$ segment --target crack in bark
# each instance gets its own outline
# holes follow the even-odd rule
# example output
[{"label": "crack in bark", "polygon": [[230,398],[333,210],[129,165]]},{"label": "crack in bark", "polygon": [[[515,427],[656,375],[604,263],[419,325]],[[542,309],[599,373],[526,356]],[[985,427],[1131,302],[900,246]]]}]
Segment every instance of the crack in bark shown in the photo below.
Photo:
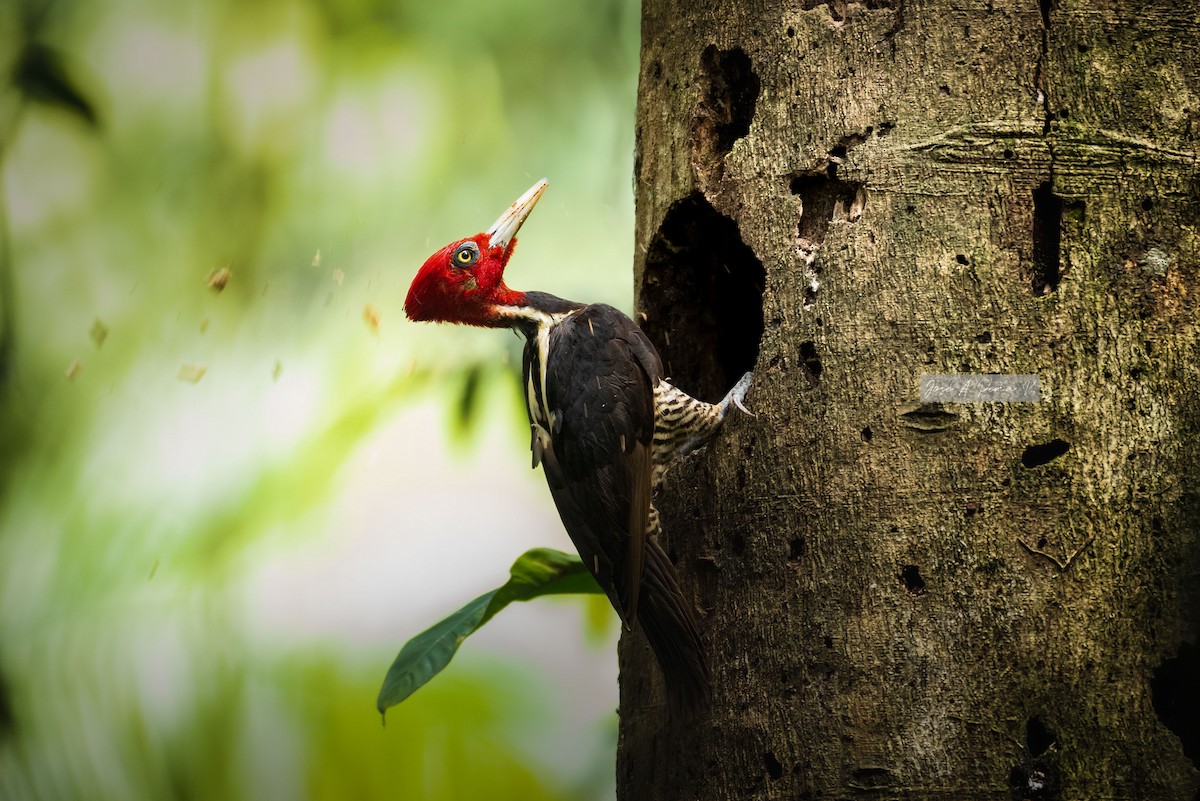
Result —
[{"label": "crack in bark", "polygon": [[1057,290],[1062,276],[1061,253],[1063,198],[1054,193],[1056,174],[1056,157],[1055,144],[1051,136],[1055,115],[1051,108],[1048,72],[1049,62],[1051,14],[1054,0],[1039,0],[1039,9],[1042,21],[1040,51],[1035,68],[1035,82],[1043,114],[1041,134],[1048,154],[1048,178],[1033,191],[1032,272],[1032,291],[1037,296],[1049,295]]},{"label": "crack in bark", "polygon": [[1048,80],[1046,76],[1049,54],[1050,16],[1052,0],[1039,0],[1042,24],[1040,53],[1035,70],[1035,84],[1038,90],[1039,98],[1043,111],[1043,135],[1049,134],[1054,114],[1050,107]]}]

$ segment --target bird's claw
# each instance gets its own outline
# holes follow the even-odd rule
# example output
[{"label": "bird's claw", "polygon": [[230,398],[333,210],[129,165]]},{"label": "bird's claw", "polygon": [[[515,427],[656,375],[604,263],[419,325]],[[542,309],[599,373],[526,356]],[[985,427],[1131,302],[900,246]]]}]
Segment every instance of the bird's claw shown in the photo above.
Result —
[{"label": "bird's claw", "polygon": [[752,373],[747,371],[729,392],[729,400],[744,413],[751,417],[757,417],[743,403],[744,398],[752,382]]}]

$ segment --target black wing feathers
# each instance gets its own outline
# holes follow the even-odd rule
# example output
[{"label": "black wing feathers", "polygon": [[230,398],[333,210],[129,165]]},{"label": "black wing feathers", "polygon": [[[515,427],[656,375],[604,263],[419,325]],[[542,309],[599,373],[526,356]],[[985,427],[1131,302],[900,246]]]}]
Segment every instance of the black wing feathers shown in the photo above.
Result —
[{"label": "black wing feathers", "polygon": [[[629,318],[611,306],[597,304],[580,309],[550,329],[544,404],[549,445],[538,446],[538,424],[531,409],[536,454],[540,454],[547,481],[565,527],[582,558],[629,629],[639,620],[665,675],[674,706],[689,715],[703,706],[711,690],[707,660],[690,605],[679,590],[670,560],[647,530],[652,494],[652,448],[654,429],[654,388],[662,378],[662,363],[647,337]],[[530,338],[525,351],[526,390],[540,403],[540,361],[536,335]]]},{"label": "black wing feathers", "polygon": [[641,331],[625,315],[608,305],[587,306],[551,329],[546,377],[546,406],[552,417],[553,459],[543,455],[548,483],[565,526],[586,564],[595,571],[603,586],[613,588],[612,602],[630,629],[636,620],[651,492],[651,447],[654,423],[653,387],[661,377],[661,362]]}]

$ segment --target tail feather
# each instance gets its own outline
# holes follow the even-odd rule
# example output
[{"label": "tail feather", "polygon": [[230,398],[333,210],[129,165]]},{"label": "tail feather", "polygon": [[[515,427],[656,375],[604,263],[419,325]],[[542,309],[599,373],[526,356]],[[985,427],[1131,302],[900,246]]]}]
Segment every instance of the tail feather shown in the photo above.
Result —
[{"label": "tail feather", "polygon": [[691,717],[707,706],[711,698],[711,676],[707,656],[691,606],[684,597],[675,578],[674,568],[668,556],[653,538],[646,542],[645,567],[638,610],[638,620],[662,669],[672,707],[675,711]]}]

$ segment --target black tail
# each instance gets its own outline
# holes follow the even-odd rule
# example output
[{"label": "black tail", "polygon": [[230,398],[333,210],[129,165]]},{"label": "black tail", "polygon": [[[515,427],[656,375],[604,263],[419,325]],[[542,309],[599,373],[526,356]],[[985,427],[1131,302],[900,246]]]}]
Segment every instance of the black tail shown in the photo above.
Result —
[{"label": "black tail", "polygon": [[711,676],[706,652],[700,637],[693,610],[680,591],[670,559],[657,542],[649,538],[646,544],[644,572],[637,612],[638,622],[643,630],[662,669],[672,707],[678,713],[692,718],[708,705],[711,697]]}]

